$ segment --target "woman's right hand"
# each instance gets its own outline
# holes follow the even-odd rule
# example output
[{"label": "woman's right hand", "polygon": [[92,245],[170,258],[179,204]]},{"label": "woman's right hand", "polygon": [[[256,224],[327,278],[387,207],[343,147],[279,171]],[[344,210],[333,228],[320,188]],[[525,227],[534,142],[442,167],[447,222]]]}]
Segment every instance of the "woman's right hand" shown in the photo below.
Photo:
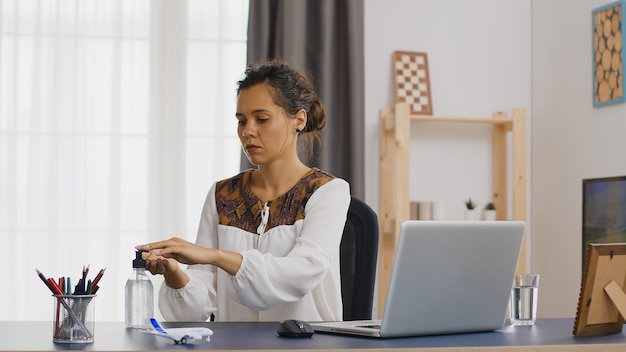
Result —
[{"label": "woman's right hand", "polygon": [[189,280],[186,274],[180,268],[178,262],[174,259],[155,255],[150,252],[143,252],[142,256],[146,263],[146,270],[155,275],[163,274],[165,283],[170,287],[176,289],[184,287]]}]

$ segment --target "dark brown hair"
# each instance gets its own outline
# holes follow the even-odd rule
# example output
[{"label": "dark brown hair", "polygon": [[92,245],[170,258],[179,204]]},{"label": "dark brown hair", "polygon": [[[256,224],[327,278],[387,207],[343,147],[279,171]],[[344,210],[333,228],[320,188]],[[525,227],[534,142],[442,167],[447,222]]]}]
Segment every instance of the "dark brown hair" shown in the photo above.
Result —
[{"label": "dark brown hair", "polygon": [[280,60],[272,60],[266,62],[250,65],[246,69],[244,78],[237,82],[237,96],[241,91],[259,84],[267,83],[271,88],[270,94],[274,102],[283,108],[289,117],[292,119],[301,108],[307,112],[307,121],[306,125],[301,133],[308,133],[313,138],[319,138],[319,134],[325,125],[326,121],[325,107],[319,98],[313,84],[310,76],[293,68],[286,63]]}]

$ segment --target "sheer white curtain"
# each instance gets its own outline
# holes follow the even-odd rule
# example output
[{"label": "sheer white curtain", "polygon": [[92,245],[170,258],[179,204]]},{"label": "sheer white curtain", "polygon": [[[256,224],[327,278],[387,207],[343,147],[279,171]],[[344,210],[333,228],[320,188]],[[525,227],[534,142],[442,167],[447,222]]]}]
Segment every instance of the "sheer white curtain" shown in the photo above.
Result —
[{"label": "sheer white curtain", "polygon": [[[194,240],[203,201],[212,182],[235,174],[239,169],[240,146],[236,136],[235,85],[245,68],[248,0],[0,0],[0,266],[3,270],[0,294],[0,320],[51,320],[53,302],[47,289],[34,272],[37,267],[48,277],[69,276],[76,283],[85,264],[90,266],[90,279],[101,269],[106,268],[96,300],[96,320],[101,321],[124,320],[124,283],[129,274],[136,244],[177,236]],[[154,279],[155,290],[161,281]]]}]

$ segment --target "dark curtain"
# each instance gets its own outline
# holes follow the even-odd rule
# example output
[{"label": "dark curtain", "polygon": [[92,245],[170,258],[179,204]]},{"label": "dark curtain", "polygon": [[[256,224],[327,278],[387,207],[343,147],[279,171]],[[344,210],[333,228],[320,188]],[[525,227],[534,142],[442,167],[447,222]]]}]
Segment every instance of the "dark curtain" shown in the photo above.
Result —
[{"label": "dark curtain", "polygon": [[[251,0],[249,9],[247,59],[250,64],[273,58],[279,58],[311,74],[318,88],[318,93],[326,108],[327,114],[327,122],[323,131],[321,143],[316,143],[310,155],[300,154],[306,165],[315,166],[349,182],[353,196],[363,199],[365,195],[364,164],[364,15],[363,0]],[[242,160],[242,170],[252,167],[244,154]]]}]

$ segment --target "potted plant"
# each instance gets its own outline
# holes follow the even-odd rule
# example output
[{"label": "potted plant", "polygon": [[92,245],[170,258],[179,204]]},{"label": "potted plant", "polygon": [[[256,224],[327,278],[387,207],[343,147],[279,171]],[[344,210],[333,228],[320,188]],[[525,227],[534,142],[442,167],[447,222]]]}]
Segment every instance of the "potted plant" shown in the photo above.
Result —
[{"label": "potted plant", "polygon": [[476,220],[477,218],[476,204],[470,198],[465,201],[465,219],[468,220]]},{"label": "potted plant", "polygon": [[496,210],[495,205],[493,202],[489,202],[485,207],[484,212],[484,220],[491,221],[497,220],[496,219]]}]

